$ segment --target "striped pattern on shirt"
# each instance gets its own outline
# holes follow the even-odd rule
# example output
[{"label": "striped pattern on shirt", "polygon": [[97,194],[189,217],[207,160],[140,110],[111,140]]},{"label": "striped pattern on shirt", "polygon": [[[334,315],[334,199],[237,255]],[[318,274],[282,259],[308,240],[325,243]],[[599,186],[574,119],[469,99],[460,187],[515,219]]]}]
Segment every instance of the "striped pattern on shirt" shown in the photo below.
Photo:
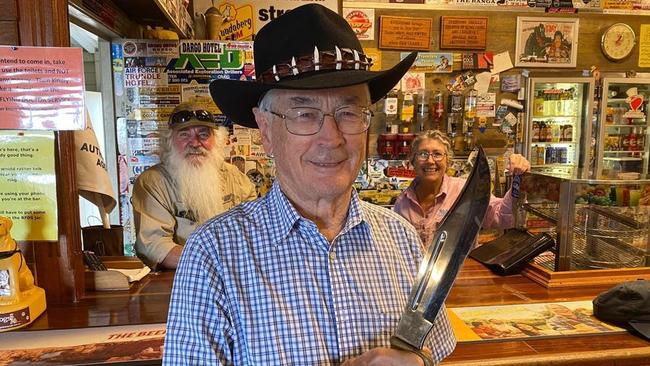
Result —
[{"label": "striped pattern on shirt", "polygon": [[[234,365],[337,365],[374,347],[387,347],[405,305],[422,256],[419,238],[412,226],[396,213],[359,200],[357,194],[353,192],[344,228],[330,244],[313,222],[301,217],[284,195],[277,182],[265,197],[241,205],[207,222],[188,238],[175,278],[168,318],[163,365],[194,365],[211,364]],[[441,360],[453,350],[456,343],[444,308],[435,322],[428,346],[433,352],[435,362]]]}]

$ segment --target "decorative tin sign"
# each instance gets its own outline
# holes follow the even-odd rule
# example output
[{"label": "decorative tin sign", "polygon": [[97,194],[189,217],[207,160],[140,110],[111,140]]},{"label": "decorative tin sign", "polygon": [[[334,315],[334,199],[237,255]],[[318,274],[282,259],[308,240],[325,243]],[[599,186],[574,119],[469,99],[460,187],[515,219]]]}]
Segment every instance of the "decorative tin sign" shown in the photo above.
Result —
[{"label": "decorative tin sign", "polygon": [[380,16],[380,29],[379,48],[413,50],[422,50],[426,51],[430,49],[432,33],[432,18],[426,18],[402,17],[392,16]]},{"label": "decorative tin sign", "polygon": [[440,49],[486,49],[487,31],[488,17],[482,17],[446,16],[441,16],[441,32]]}]

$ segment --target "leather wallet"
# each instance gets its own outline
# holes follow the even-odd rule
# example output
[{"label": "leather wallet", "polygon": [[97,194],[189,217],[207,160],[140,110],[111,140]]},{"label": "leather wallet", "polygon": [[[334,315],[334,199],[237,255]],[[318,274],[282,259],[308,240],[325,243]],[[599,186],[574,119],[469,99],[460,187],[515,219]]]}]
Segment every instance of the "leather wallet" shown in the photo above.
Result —
[{"label": "leather wallet", "polygon": [[484,244],[470,252],[469,256],[485,265],[495,273],[499,275],[508,275],[518,273],[530,260],[553,247],[555,243],[554,239],[547,233],[542,233],[534,235],[522,230],[514,229],[508,231],[500,237]]}]

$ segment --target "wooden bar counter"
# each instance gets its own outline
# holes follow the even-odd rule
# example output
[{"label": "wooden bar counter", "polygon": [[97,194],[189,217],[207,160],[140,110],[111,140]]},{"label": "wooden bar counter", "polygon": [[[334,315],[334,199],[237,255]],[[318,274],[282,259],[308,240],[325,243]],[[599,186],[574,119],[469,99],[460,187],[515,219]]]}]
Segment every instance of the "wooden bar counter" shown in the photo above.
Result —
[{"label": "wooden bar counter", "polygon": [[[638,366],[650,365],[650,343],[627,333],[617,334],[566,336],[546,338],[532,338],[524,340],[499,340],[459,343],[450,357],[443,361],[443,365],[467,366],[544,365],[569,365],[573,366],[594,365]],[[162,323],[166,321],[167,309],[173,276],[173,272],[163,272],[149,275],[126,291],[88,293],[79,303],[49,306],[45,314],[23,331],[119,325]],[[475,261],[468,259],[447,301],[447,307],[479,306],[564,301],[590,300],[610,286],[570,289],[549,290],[520,275],[499,277]]]}]

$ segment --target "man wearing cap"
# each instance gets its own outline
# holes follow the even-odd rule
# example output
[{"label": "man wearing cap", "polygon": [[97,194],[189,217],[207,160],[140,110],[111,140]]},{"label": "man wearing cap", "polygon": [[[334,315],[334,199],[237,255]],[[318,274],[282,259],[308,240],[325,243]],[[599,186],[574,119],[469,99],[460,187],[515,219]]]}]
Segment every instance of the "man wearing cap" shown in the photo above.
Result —
[{"label": "man wearing cap", "polygon": [[[352,186],[363,160],[371,114],[368,107],[384,96],[404,75],[415,59],[415,52],[387,71],[369,71],[370,63],[352,29],[342,17],[321,5],[311,3],[295,8],[264,26],[255,37],[254,52],[257,81],[214,80],[210,86],[211,94],[220,109],[235,122],[248,127],[259,127],[266,152],[275,157],[277,178],[267,196],[245,203],[203,225],[190,236],[176,272],[169,311],[163,365],[219,364],[224,365],[421,365],[432,356],[390,349],[390,340],[405,306],[422,257],[421,242],[415,229],[398,214],[360,200]],[[444,309],[435,322],[427,345],[436,363],[447,356],[455,347],[455,340]]]},{"label": "man wearing cap", "polygon": [[136,236],[135,250],[138,256],[151,267],[158,268],[175,269],[187,237],[200,223],[241,203],[256,198],[255,188],[248,178],[235,167],[224,161],[223,144],[226,138],[225,130],[217,128],[212,114],[193,103],[181,103],[173,111],[169,118],[168,129],[161,138],[161,162],[143,172],[135,182],[132,198]]}]

